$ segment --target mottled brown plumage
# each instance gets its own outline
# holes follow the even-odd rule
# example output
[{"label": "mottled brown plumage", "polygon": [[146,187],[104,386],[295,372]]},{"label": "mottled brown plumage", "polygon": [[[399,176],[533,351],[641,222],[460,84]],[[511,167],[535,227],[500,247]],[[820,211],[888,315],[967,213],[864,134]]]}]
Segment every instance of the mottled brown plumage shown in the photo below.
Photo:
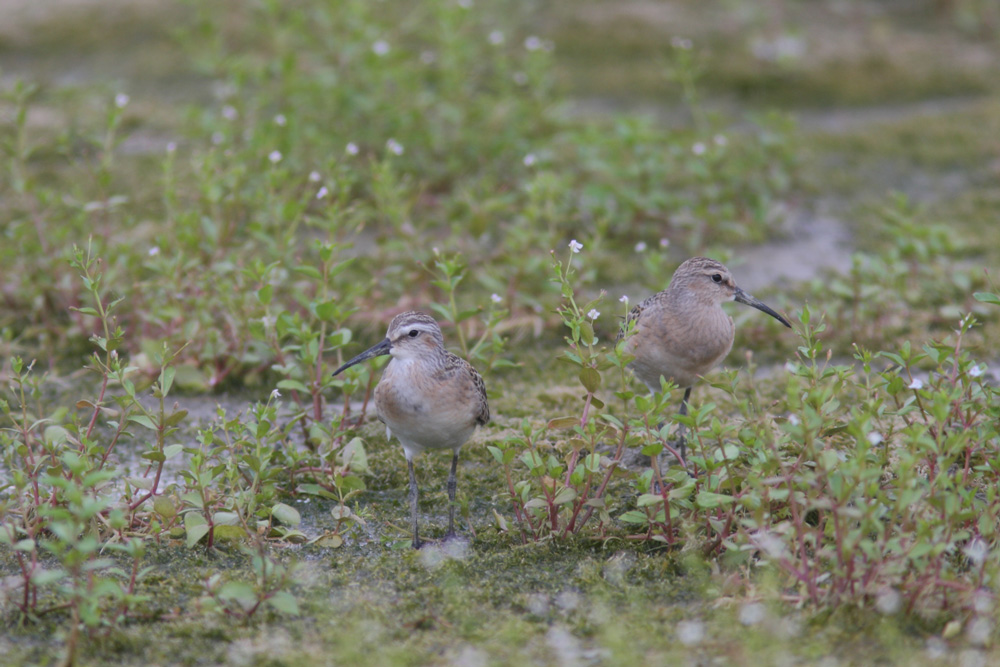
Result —
[{"label": "mottled brown plumage", "polygon": [[343,365],[334,375],[351,366],[376,356],[388,354],[392,356],[374,392],[377,417],[387,426],[387,434],[396,436],[403,446],[409,469],[413,547],[420,548],[417,520],[418,491],[413,465],[413,457],[426,449],[452,449],[453,457],[448,489],[450,503],[448,537],[454,535],[454,502],[458,453],[460,448],[472,435],[477,427],[490,422],[490,412],[483,378],[468,362],[445,350],[443,336],[437,322],[431,317],[418,311],[408,311],[395,317],[390,324],[384,340]]},{"label": "mottled brown plumage", "polygon": [[[787,327],[791,326],[782,316],[738,287],[728,269],[716,260],[695,256],[681,264],[675,272],[667,288],[645,299],[632,309],[617,339],[627,336],[624,351],[635,358],[629,365],[636,377],[653,392],[661,390],[661,377],[686,389],[681,407],[681,415],[686,414],[688,397],[695,382],[722,361],[732,349],[735,331],[734,321],[722,308],[722,303],[735,300],[760,310],[775,318]],[[682,456],[684,452],[683,428],[679,435]]]}]

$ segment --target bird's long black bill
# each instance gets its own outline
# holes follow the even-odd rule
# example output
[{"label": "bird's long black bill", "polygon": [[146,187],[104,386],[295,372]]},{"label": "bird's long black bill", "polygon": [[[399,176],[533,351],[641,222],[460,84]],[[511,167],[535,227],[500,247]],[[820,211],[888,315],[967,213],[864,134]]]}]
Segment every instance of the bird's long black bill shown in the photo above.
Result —
[{"label": "bird's long black bill", "polygon": [[387,337],[380,342],[350,360],[344,364],[333,373],[333,377],[350,367],[375,357],[390,354],[391,344]]},{"label": "bird's long black bill", "polygon": [[792,325],[783,317],[771,308],[756,298],[740,289],[738,287],[735,292],[735,300],[739,302],[752,307],[766,313],[776,319],[790,329]]}]

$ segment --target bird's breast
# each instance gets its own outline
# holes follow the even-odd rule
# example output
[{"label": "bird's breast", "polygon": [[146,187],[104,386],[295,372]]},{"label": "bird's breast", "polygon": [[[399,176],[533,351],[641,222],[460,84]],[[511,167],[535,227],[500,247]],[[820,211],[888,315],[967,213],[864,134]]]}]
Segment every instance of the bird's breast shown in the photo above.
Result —
[{"label": "bird's breast", "polygon": [[728,354],[732,346],[734,335],[734,325],[732,320],[719,306],[714,308],[669,310],[665,308],[643,315],[625,350],[636,357],[631,366],[637,377],[651,388],[658,388],[660,375],[682,387],[693,385],[698,377],[708,372]]},{"label": "bird's breast", "polygon": [[433,369],[414,362],[399,362],[394,359],[387,367],[375,391],[375,405],[378,416],[404,444],[414,449],[439,448],[456,448],[466,441],[475,429],[475,415],[467,386],[455,377],[433,373]]}]

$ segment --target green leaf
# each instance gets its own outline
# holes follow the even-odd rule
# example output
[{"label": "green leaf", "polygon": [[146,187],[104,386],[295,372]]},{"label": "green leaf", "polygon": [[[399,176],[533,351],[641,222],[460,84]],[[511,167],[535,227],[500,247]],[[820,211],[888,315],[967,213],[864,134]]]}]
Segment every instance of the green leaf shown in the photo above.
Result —
[{"label": "green leaf", "polygon": [[656,504],[662,504],[663,500],[663,497],[657,494],[641,494],[637,500],[637,507],[644,507]]},{"label": "green leaf", "polygon": [[289,505],[278,502],[271,509],[271,516],[278,521],[286,525],[293,526],[297,526],[301,521],[301,517],[298,511]]},{"label": "green leaf", "polygon": [[344,446],[340,456],[341,464],[355,473],[362,474],[369,472],[368,460],[362,439],[359,437],[355,437]]},{"label": "green leaf", "polygon": [[148,416],[142,415],[133,415],[128,417],[128,421],[130,421],[145,427],[151,430],[157,430],[157,426]]},{"label": "green leaf", "polygon": [[735,499],[733,496],[705,491],[702,491],[697,494],[695,502],[700,508],[714,508],[722,505],[734,503]]},{"label": "green leaf", "polygon": [[186,546],[189,548],[193,547],[209,532],[209,526],[206,524],[203,524],[186,527]]},{"label": "green leaf", "polygon": [[626,512],[620,516],[620,520],[626,523],[641,525],[644,525],[648,523],[648,518],[644,512],[637,510],[631,510]]},{"label": "green leaf", "polygon": [[1000,295],[995,294],[986,292],[977,292],[973,295],[976,300],[984,303],[988,303],[996,305],[1000,305]]},{"label": "green leaf", "polygon": [[35,550],[35,544],[34,540],[30,539],[22,539],[15,544],[14,547],[15,550],[21,552],[31,552]]},{"label": "green leaf", "polygon": [[580,420],[576,417],[562,417],[558,418],[554,418],[548,422],[547,427],[550,430],[565,429],[572,428],[578,424]]},{"label": "green leaf", "polygon": [[597,370],[591,367],[584,367],[579,374],[579,379],[581,383],[589,393],[595,393],[601,384],[601,375]]},{"label": "green leaf", "polygon": [[296,598],[290,592],[284,591],[278,591],[270,597],[267,601],[269,605],[279,612],[297,616],[299,613],[299,609]]},{"label": "green leaf", "polygon": [[188,412],[187,410],[177,410],[166,417],[165,422],[165,426],[175,426],[178,424],[187,416]]},{"label": "green leaf", "polygon": [[300,265],[294,268],[294,270],[299,273],[308,277],[318,279],[322,277],[321,272],[316,268],[312,266],[308,265]]},{"label": "green leaf", "polygon": [[167,396],[173,383],[176,371],[173,367],[167,367],[162,369],[159,381],[161,391],[163,396]]},{"label": "green leaf", "polygon": [[245,611],[247,611],[257,604],[257,596],[252,586],[244,582],[230,581],[222,585],[218,593],[218,598],[236,603]]},{"label": "green leaf", "polygon": [[166,519],[170,519],[176,516],[177,511],[172,502],[168,499],[161,496],[156,496],[153,501],[153,509],[157,514]]},{"label": "green leaf", "polygon": [[270,284],[266,284],[257,291],[257,295],[258,299],[262,304],[266,306],[270,304],[272,298],[273,290],[273,286]]},{"label": "green leaf", "polygon": [[62,569],[54,569],[50,570],[39,568],[31,572],[30,579],[34,585],[41,587],[57,582],[67,577],[68,573]]},{"label": "green leaf", "polygon": [[214,539],[218,542],[239,542],[247,539],[248,537],[243,527],[238,525],[215,525],[213,532]]},{"label": "green leaf", "polygon": [[278,382],[276,386],[280,389],[293,390],[300,391],[309,395],[310,391],[309,388],[301,382],[296,380],[286,379]]},{"label": "green leaf", "polygon": [[213,514],[213,523],[217,526],[223,525],[234,526],[239,525],[239,516],[236,512],[222,511],[218,511]]},{"label": "green leaf", "polygon": [[322,320],[329,321],[334,319],[337,309],[336,305],[334,301],[327,301],[316,304],[316,315]]},{"label": "green leaf", "polygon": [[301,493],[322,497],[333,500],[337,499],[337,495],[331,492],[317,484],[313,483],[307,483],[299,485],[298,490]]},{"label": "green leaf", "polygon": [[577,498],[577,493],[575,489],[571,487],[562,487],[556,494],[553,503],[557,505],[565,504],[571,502]]},{"label": "green leaf", "polygon": [[164,457],[169,460],[179,455],[183,452],[184,446],[180,444],[175,444],[166,446],[163,451]]}]

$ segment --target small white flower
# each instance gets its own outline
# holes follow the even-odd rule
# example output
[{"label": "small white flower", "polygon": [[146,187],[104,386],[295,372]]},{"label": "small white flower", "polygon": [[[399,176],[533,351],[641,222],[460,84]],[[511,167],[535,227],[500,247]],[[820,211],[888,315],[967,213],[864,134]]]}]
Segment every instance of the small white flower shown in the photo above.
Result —
[{"label": "small white flower", "polygon": [[372,50],[376,55],[380,56],[384,56],[389,52],[390,48],[388,43],[384,40],[378,40],[372,44]]},{"label": "small white flower", "polygon": [[276,164],[281,161],[283,156],[280,151],[274,150],[268,155],[268,159],[274,164]]},{"label": "small white flower", "polygon": [[166,151],[171,154],[175,152],[176,152],[177,146],[176,142],[170,141],[166,146]]},{"label": "small white flower", "polygon": [[528,153],[523,159],[523,164],[528,167],[532,166],[536,163],[537,159],[533,153]]},{"label": "small white flower", "polygon": [[284,126],[287,124],[287,120],[284,115],[279,113],[274,118],[274,122],[279,126]]},{"label": "small white flower", "polygon": [[356,155],[359,153],[359,149],[357,145],[353,142],[349,142],[345,147],[345,151],[350,155]]},{"label": "small white flower", "polygon": [[428,65],[432,64],[436,59],[434,52],[429,50],[421,51],[420,60],[423,64]]},{"label": "small white flower", "polygon": [[111,358],[113,359],[117,359],[119,356],[117,350],[112,350],[110,353]]},{"label": "small white flower", "polygon": [[635,252],[639,253],[644,252],[647,248],[647,244],[643,241],[637,242],[634,248]]},{"label": "small white flower", "polygon": [[692,47],[692,40],[678,36],[671,39],[671,45],[675,48],[686,50],[690,50]]},{"label": "small white flower", "polygon": [[319,182],[321,179],[321,174],[316,170],[310,172],[308,179],[311,182]]},{"label": "small white flower", "polygon": [[498,30],[494,30],[490,32],[488,39],[490,43],[494,45],[501,45],[504,41],[504,35],[502,31]]},{"label": "small white flower", "polygon": [[624,304],[628,304],[629,302],[629,297],[626,295],[622,295],[618,301]]},{"label": "small white flower", "polygon": [[218,145],[222,144],[225,139],[224,133],[218,131],[211,134],[211,140],[213,144]]},{"label": "small white flower", "polygon": [[720,147],[724,147],[728,144],[728,140],[726,136],[721,134],[716,134],[714,137],[714,141],[716,145]]},{"label": "small white flower", "polygon": [[472,7],[472,1],[470,0],[458,0],[458,6],[464,9],[468,9]]},{"label": "small white flower", "polygon": [[795,426],[800,425],[801,421],[799,417],[795,414],[790,414],[787,419],[789,423]]},{"label": "small white flower", "polygon": [[154,257],[160,254],[160,248],[157,246],[152,246],[148,251],[148,256],[153,257]]},{"label": "small white flower", "polygon": [[318,199],[322,199],[326,197],[329,193],[327,187],[323,186],[324,187],[321,187],[317,193],[316,198]]},{"label": "small white flower", "polygon": [[784,366],[785,371],[791,373],[797,373],[798,369],[799,369],[798,364],[792,361],[788,361]]},{"label": "small white flower", "polygon": [[876,445],[880,444],[883,440],[883,436],[876,431],[871,431],[873,432],[868,433],[867,438],[871,445]]},{"label": "small white flower", "polygon": [[576,239],[572,239],[569,244],[569,247],[573,253],[579,253],[583,248],[583,244],[578,242]]},{"label": "small white flower", "polygon": [[129,95],[122,93],[118,93],[115,97],[114,101],[116,106],[120,109],[125,107],[129,103],[130,99]]},{"label": "small white flower", "polygon": [[595,309],[591,309],[587,314],[587,317],[593,320],[597,319],[600,315],[600,312]]},{"label": "small white flower", "polygon": [[503,300],[501,296],[496,293],[494,293],[490,296],[491,300],[494,304],[498,304],[502,302]]},{"label": "small white flower", "polygon": [[659,245],[661,248],[665,248],[669,247],[670,243],[669,239],[664,237],[659,240]]},{"label": "small white flower", "polygon": [[274,389],[271,393],[271,397],[272,399],[276,399],[281,397],[281,394],[278,389]]},{"label": "small white flower", "polygon": [[692,151],[694,154],[699,156],[704,154],[706,152],[706,148],[705,144],[701,142],[696,142],[692,147]]},{"label": "small white flower", "polygon": [[398,156],[404,154],[404,147],[398,142],[394,139],[390,138],[386,144],[388,150],[394,154]]},{"label": "small white flower", "polygon": [[523,72],[519,71],[512,74],[512,79],[517,85],[522,86],[528,84],[528,76]]},{"label": "small white flower", "polygon": [[524,47],[529,51],[535,51],[542,48],[542,40],[536,36],[530,36],[525,39],[524,43]]},{"label": "small white flower", "polygon": [[222,107],[221,113],[224,119],[231,121],[235,120],[238,116],[238,112],[232,105],[226,105]]},{"label": "small white flower", "polygon": [[919,390],[923,388],[924,384],[920,379],[916,378],[908,385],[908,389]]},{"label": "small white flower", "polygon": [[983,374],[986,369],[986,367],[977,364],[969,369],[968,374],[972,377],[979,377]]}]

